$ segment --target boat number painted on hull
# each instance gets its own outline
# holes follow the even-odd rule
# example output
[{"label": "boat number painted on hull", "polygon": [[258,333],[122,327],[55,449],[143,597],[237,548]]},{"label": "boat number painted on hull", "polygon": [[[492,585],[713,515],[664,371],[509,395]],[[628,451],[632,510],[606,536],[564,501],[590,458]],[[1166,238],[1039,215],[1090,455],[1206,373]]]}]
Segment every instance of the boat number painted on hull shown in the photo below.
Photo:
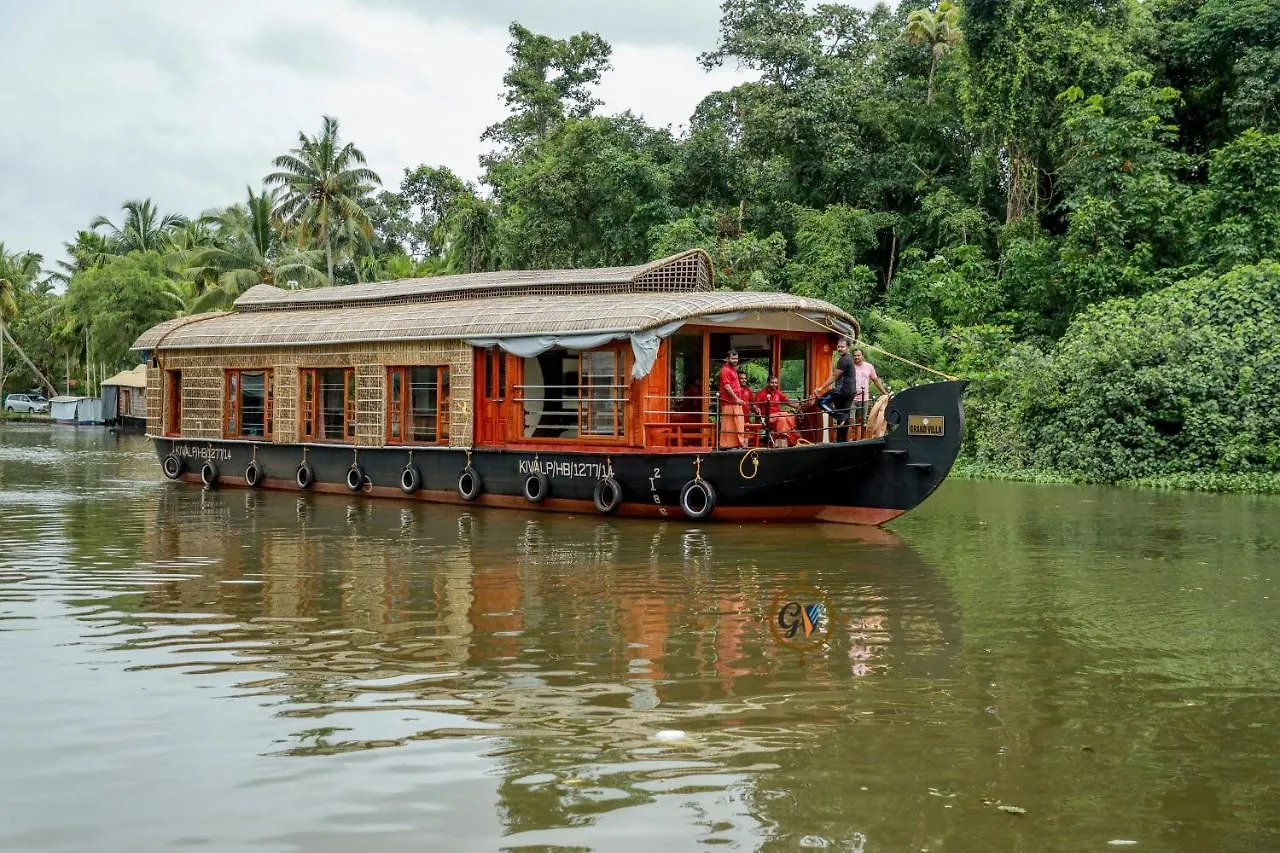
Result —
[{"label": "boat number painted on hull", "polygon": [[518,473],[523,476],[539,472],[549,477],[574,478],[585,478],[595,480],[611,475],[611,466],[603,463],[566,461],[519,460],[518,465]]},{"label": "boat number painted on hull", "polygon": [[911,436],[924,436],[941,437],[945,435],[945,420],[944,416],[922,415],[909,415],[907,433]]},{"label": "boat number painted on hull", "polygon": [[173,454],[189,458],[195,458],[225,461],[230,461],[232,457],[231,451],[226,448],[221,448],[190,446],[175,446],[171,449]]},{"label": "boat number painted on hull", "polygon": [[657,482],[661,477],[661,472],[660,468],[655,467],[649,480],[650,487],[653,501],[656,504],[662,504],[658,493]]}]

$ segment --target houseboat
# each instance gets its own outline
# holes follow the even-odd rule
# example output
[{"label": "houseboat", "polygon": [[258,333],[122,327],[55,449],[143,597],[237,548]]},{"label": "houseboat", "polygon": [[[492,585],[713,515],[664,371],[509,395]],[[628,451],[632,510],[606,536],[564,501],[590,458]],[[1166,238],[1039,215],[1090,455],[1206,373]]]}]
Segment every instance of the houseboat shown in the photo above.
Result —
[{"label": "houseboat", "polygon": [[[146,361],[148,429],[167,478],[219,486],[338,492],[478,505],[697,520],[796,520],[880,525],[919,505],[947,477],[959,450],[963,428],[962,381],[912,386],[880,402],[875,413],[841,442],[811,399],[831,374],[838,339],[859,337],[858,321],[831,303],[785,293],[715,291],[710,258],[693,250],[644,265],[602,269],[491,272],[303,290],[255,285],[230,310],[176,318],[148,330],[133,344]],[[804,402],[794,429],[780,437],[752,418],[745,439],[721,435],[717,384],[723,362],[732,349],[749,377],[776,375],[789,398]]]}]

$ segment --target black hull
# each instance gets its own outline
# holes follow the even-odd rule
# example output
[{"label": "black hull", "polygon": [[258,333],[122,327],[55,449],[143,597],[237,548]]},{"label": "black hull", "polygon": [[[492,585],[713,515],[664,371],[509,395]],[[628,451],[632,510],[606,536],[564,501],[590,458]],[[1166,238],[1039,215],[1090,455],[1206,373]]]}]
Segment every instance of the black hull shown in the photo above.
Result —
[{"label": "black hull", "polygon": [[[698,479],[711,485],[716,502],[707,520],[810,520],[880,525],[921,504],[947,476],[959,451],[963,431],[962,382],[946,382],[914,387],[894,397],[885,415],[891,429],[885,437],[865,441],[746,451],[660,452],[529,451],[419,447],[375,448],[326,445],[292,445],[220,440],[153,438],[161,460],[173,454],[183,461],[181,478],[199,483],[205,460],[214,462],[219,486],[247,486],[245,471],[254,459],[262,468],[261,488],[301,490],[295,478],[304,458],[314,473],[311,491],[351,493],[463,504],[458,481],[468,465],[478,474],[481,489],[472,502],[481,506],[514,506],[573,512],[600,512],[595,501],[597,482],[611,476],[619,484],[623,498],[613,512],[625,516],[684,518],[680,493],[689,482]],[[907,426],[912,415],[944,423],[943,435],[913,435]],[[535,470],[546,477],[546,493],[538,503],[526,498],[526,482]],[[421,487],[408,494],[401,487],[403,469],[411,462],[421,475]],[[354,464],[364,472],[358,489],[348,489],[348,475]]]}]

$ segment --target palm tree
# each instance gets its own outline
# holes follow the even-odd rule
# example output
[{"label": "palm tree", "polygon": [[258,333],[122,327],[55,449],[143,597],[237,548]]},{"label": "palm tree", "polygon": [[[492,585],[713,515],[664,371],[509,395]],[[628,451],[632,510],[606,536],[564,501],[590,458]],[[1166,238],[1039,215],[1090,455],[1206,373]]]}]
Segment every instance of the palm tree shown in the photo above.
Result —
[{"label": "palm tree", "polygon": [[325,284],[324,275],[316,268],[320,253],[315,250],[288,249],[273,224],[277,200],[276,193],[270,190],[257,194],[247,187],[247,204],[233,206],[218,214],[204,217],[216,233],[215,243],[198,249],[190,255],[187,273],[196,278],[217,281],[192,307],[192,313],[227,307],[241,294],[256,284],[298,283],[304,286]]},{"label": "palm tree", "polygon": [[457,259],[452,254],[434,255],[419,262],[407,254],[399,253],[383,257],[374,263],[375,280],[382,281],[450,275],[458,272]]},{"label": "palm tree", "polygon": [[372,227],[362,204],[366,196],[381,182],[376,173],[365,167],[365,155],[350,142],[340,145],[338,120],[325,115],[321,134],[314,138],[299,132],[299,146],[274,160],[272,165],[280,170],[265,177],[266,185],[284,187],[285,193],[276,212],[297,229],[302,240],[319,238],[324,250],[329,284],[334,282],[333,231],[349,222],[367,236],[372,236]]},{"label": "palm tree", "polygon": [[122,207],[127,212],[122,226],[118,227],[104,216],[97,217],[89,226],[95,231],[104,225],[107,231],[105,236],[109,247],[114,254],[123,255],[133,251],[164,251],[171,247],[173,234],[187,222],[186,218],[179,214],[160,215],[158,209],[150,199],[126,201]]},{"label": "palm tree", "polygon": [[949,0],[941,0],[935,13],[925,9],[916,10],[909,14],[905,34],[908,42],[929,45],[932,57],[927,87],[926,104],[932,103],[934,77],[937,65],[945,53],[962,40],[963,34],[959,28],[960,9]]},{"label": "palm tree", "polygon": [[98,232],[90,230],[79,230],[73,242],[64,242],[63,246],[70,260],[60,260],[56,262],[59,269],[50,272],[47,279],[52,282],[59,282],[66,286],[75,274],[99,267],[115,256],[111,249],[108,239]]},{"label": "palm tree", "polygon": [[3,397],[4,371],[5,321],[16,317],[19,309],[18,298],[40,274],[41,255],[30,252],[8,252],[3,242],[0,242],[0,403]]},{"label": "palm tree", "polygon": [[377,268],[373,258],[373,249],[370,237],[372,232],[367,232],[354,219],[347,219],[337,224],[333,231],[331,242],[337,258],[348,258],[353,262],[358,283],[364,283],[367,271]]},{"label": "palm tree", "polygon": [[443,227],[447,237],[442,241],[445,247],[445,254],[456,260],[455,266],[466,273],[497,269],[497,216],[494,204],[488,200],[471,196],[460,198],[444,221]]}]

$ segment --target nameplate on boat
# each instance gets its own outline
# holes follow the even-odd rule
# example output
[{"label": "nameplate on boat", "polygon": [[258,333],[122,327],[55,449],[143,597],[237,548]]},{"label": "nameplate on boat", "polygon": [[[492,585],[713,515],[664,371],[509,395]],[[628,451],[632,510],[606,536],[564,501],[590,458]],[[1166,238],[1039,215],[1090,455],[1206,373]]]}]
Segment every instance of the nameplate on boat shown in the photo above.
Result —
[{"label": "nameplate on boat", "polygon": [[909,436],[930,436],[941,437],[945,435],[945,418],[941,416],[908,415],[907,432]]}]

